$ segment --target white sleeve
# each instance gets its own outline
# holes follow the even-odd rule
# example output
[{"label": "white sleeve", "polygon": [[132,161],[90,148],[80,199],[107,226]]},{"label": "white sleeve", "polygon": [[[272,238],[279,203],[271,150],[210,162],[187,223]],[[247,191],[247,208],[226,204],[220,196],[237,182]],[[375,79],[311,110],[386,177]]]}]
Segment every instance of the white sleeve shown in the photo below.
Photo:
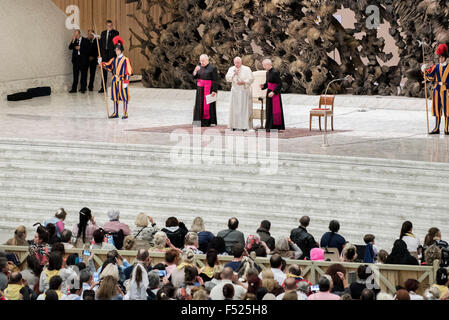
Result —
[{"label": "white sleeve", "polygon": [[234,67],[233,67],[229,68],[229,69],[226,75],[226,80],[227,82],[231,82],[233,81],[234,73]]},{"label": "white sleeve", "polygon": [[250,68],[247,68],[248,77],[245,82],[247,85],[251,85],[254,81],[255,79],[253,74]]}]

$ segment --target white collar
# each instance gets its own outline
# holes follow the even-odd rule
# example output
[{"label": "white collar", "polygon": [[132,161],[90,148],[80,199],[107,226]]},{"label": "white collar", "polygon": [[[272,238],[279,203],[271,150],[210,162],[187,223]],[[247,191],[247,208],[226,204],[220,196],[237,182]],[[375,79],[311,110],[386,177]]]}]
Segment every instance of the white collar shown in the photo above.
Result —
[{"label": "white collar", "polygon": [[118,58],[122,58],[123,56],[123,52],[122,54],[118,56]]},{"label": "white collar", "polygon": [[447,61],[444,61],[446,62],[439,64],[444,67],[445,66],[447,65]]}]

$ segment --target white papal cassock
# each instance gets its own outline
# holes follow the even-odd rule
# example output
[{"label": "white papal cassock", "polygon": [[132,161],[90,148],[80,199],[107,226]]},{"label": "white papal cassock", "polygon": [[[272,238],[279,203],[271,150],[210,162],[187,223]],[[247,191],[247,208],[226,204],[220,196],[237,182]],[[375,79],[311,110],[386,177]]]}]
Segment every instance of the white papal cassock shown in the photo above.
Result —
[{"label": "white papal cassock", "polygon": [[[251,85],[254,81],[254,77],[250,68],[242,65],[237,75],[235,75],[236,66],[234,66],[229,69],[226,77],[227,82],[232,82],[231,97],[229,129],[240,129],[247,130],[252,129],[252,123],[250,123],[250,118],[253,112],[252,91]],[[245,84],[240,86],[237,82],[245,82]]]}]

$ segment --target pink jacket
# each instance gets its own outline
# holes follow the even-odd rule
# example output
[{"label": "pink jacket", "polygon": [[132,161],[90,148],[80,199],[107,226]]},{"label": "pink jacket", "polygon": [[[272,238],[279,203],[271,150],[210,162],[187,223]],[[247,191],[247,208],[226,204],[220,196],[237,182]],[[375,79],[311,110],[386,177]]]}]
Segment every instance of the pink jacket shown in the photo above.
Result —
[{"label": "pink jacket", "polygon": [[121,229],[122,229],[125,236],[130,235],[131,233],[129,226],[119,221],[110,221],[106,223],[105,222],[103,229],[107,232],[117,232]]}]

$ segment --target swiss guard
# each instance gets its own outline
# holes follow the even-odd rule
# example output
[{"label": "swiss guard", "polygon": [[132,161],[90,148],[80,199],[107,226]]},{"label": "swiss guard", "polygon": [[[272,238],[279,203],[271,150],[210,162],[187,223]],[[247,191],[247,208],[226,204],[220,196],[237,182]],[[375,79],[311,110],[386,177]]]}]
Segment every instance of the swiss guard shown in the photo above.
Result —
[{"label": "swiss guard", "polygon": [[108,117],[111,119],[118,118],[119,101],[123,101],[123,106],[124,110],[122,119],[128,119],[129,87],[130,77],[133,73],[129,58],[124,56],[124,40],[119,36],[113,37],[114,48],[117,56],[108,62],[102,62],[102,58],[98,58],[98,63],[104,68],[112,72],[113,74],[111,92],[111,96],[114,103],[114,113]]},{"label": "swiss guard", "polygon": [[425,64],[421,68],[427,80],[434,83],[433,94],[432,114],[435,118],[435,128],[429,134],[440,134],[440,124],[442,115],[444,109],[445,121],[445,134],[449,136],[449,127],[448,108],[449,104],[448,89],[449,83],[448,79],[449,73],[449,69],[447,66],[447,60],[449,56],[449,50],[447,44],[440,44],[437,49],[436,53],[439,57],[439,63],[429,68],[429,66]]}]

